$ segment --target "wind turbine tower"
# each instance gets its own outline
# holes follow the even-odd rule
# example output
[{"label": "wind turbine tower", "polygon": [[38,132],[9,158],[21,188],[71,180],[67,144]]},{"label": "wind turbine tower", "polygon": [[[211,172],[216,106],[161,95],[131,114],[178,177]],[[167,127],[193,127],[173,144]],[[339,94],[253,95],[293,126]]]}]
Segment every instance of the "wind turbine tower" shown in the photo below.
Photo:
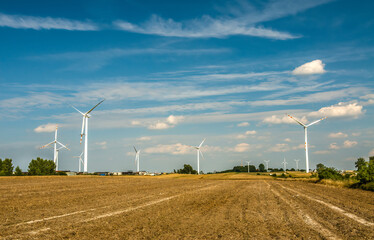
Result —
[{"label": "wind turbine tower", "polygon": [[140,168],[139,170],[140,155],[140,150],[137,150],[134,145],[135,155],[136,153],[135,159],[135,163],[137,167],[137,171],[139,174]]},{"label": "wind turbine tower", "polygon": [[71,150],[57,140],[58,125],[57,127],[56,125],[55,134],[55,140],[45,145],[40,148],[41,149],[45,148],[51,145],[52,143],[54,146],[54,162],[56,166],[56,171],[58,171],[58,156],[59,150],[63,149],[64,148],[68,150]]},{"label": "wind turbine tower", "polygon": [[189,146],[195,148],[197,151],[197,171],[199,175],[200,173],[200,168],[199,164],[200,158],[199,159],[200,155],[204,158],[202,159],[205,159],[200,149],[201,148],[203,144],[206,139],[204,139],[200,144],[199,146]]},{"label": "wind turbine tower", "polygon": [[286,168],[287,164],[285,157],[284,160],[282,163],[283,163],[284,171],[285,172],[286,172]]},{"label": "wind turbine tower", "polygon": [[83,165],[83,159],[82,158],[83,152],[78,156],[73,156],[73,158],[78,158],[78,172],[81,172],[81,165]]},{"label": "wind turbine tower", "polygon": [[305,144],[306,160],[306,173],[309,173],[309,167],[308,150],[308,143],[307,132],[307,128],[325,119],[326,119],[326,117],[322,118],[311,123],[307,125],[306,125],[293,117],[290,115],[288,115],[288,116],[299,124],[304,127],[305,139]]},{"label": "wind turbine tower", "polygon": [[251,161],[246,161],[248,165],[248,174],[250,172],[249,169],[249,165]]},{"label": "wind turbine tower", "polygon": [[72,107],[77,111],[82,114],[83,118],[82,119],[82,126],[80,142],[81,144],[82,142],[83,135],[85,135],[84,146],[84,159],[83,163],[84,167],[84,173],[87,173],[88,159],[88,118],[92,117],[91,116],[89,113],[93,111],[96,107],[102,103],[105,99],[101,101],[88,111],[85,113],[82,112],[73,106]]},{"label": "wind turbine tower", "polygon": [[268,173],[268,166],[269,160],[264,160],[264,161],[266,164],[266,170]]},{"label": "wind turbine tower", "polygon": [[296,169],[298,172],[299,168],[298,165],[299,159],[295,159],[294,161],[296,162]]}]

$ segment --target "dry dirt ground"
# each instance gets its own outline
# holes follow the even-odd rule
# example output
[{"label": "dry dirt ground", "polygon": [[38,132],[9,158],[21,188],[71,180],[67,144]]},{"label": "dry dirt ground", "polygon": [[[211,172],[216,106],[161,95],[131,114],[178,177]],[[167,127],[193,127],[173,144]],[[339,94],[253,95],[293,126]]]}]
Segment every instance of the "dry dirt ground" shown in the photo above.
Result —
[{"label": "dry dirt ground", "polygon": [[360,190],[333,187],[298,181],[277,181],[270,178],[252,177],[246,180],[241,178],[215,177],[201,179],[196,177],[113,177],[77,176],[75,177],[8,177],[0,178],[0,239],[7,239],[374,239],[374,193]]}]

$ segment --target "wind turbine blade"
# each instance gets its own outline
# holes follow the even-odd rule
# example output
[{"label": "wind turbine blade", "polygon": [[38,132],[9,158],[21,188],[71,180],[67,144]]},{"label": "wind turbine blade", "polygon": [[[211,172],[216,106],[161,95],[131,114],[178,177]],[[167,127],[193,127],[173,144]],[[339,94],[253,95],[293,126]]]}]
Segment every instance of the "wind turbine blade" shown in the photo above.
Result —
[{"label": "wind turbine blade", "polygon": [[323,117],[325,118],[322,118],[311,123],[306,126],[308,127],[317,123],[327,118],[328,117]]},{"label": "wind turbine blade", "polygon": [[74,109],[83,115],[85,114],[83,113],[79,110],[73,106],[72,106]]},{"label": "wind turbine blade", "polygon": [[206,139],[204,139],[198,147],[199,149],[201,147]]},{"label": "wind turbine blade", "polygon": [[205,158],[201,150],[198,150],[200,154],[203,158],[205,161]]},{"label": "wind turbine blade", "polygon": [[[62,146],[62,148],[65,148],[70,151],[70,149],[63,144],[58,141],[56,142]],[[60,147],[60,149],[61,149],[61,148]]]},{"label": "wind turbine blade", "polygon": [[295,118],[290,115],[286,115],[288,116],[295,121],[301,125],[301,126],[306,127],[307,127],[307,126]]},{"label": "wind turbine blade", "polygon": [[134,145],[133,147],[136,153],[138,152],[136,148],[135,147]]},{"label": "wind turbine blade", "polygon": [[56,142],[54,141],[53,141],[39,148],[41,149],[45,148],[54,143]]},{"label": "wind turbine blade", "polygon": [[84,114],[88,114],[92,111],[106,99],[104,99],[101,101],[92,108],[87,112]]}]

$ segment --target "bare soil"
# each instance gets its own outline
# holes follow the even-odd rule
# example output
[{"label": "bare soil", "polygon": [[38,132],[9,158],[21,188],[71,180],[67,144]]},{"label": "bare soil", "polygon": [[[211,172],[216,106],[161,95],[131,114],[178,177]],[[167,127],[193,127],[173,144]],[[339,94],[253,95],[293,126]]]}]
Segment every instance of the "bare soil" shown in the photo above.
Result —
[{"label": "bare soil", "polygon": [[127,177],[123,176],[109,177],[88,176],[60,177],[0,177],[0,238],[5,239],[374,239],[374,193],[361,190],[334,187],[298,181],[277,181],[265,176],[227,175],[194,176],[192,177],[177,175],[162,177]]}]

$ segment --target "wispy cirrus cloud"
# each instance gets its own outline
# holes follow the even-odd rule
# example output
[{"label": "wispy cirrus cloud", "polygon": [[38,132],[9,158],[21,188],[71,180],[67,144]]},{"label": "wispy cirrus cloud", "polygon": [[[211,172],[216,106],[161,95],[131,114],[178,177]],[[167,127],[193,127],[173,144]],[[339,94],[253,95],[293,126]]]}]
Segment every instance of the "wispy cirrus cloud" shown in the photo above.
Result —
[{"label": "wispy cirrus cloud", "polygon": [[85,21],[72,20],[63,18],[41,17],[30,16],[20,15],[11,15],[0,13],[0,27],[7,27],[21,29],[27,29],[40,30],[44,29],[49,30],[54,29],[74,31],[95,31],[100,29],[96,24],[89,21],[83,22]]},{"label": "wispy cirrus cloud", "polygon": [[203,15],[202,17],[183,21],[176,21],[170,18],[166,19],[154,14],[149,20],[140,24],[136,24],[121,20],[114,21],[113,24],[122,30],[136,33],[157,35],[171,37],[204,38],[223,38],[234,35],[241,35],[258,37],[282,40],[293,39],[301,36],[285,32],[279,31],[257,25],[258,24],[291,15],[322,4],[329,2],[328,0],[312,1],[296,1],[282,0],[280,1],[272,1],[266,5],[262,10],[259,10],[245,1],[238,1],[236,6],[229,6],[227,11],[222,17],[212,17],[208,15]]},{"label": "wispy cirrus cloud", "polygon": [[119,48],[114,48],[103,50],[97,51],[75,52],[69,52],[27,57],[28,60],[47,61],[51,61],[66,62],[67,67],[62,70],[73,71],[94,71],[102,68],[108,64],[114,59],[122,58],[127,56],[146,55],[162,55],[185,56],[202,55],[207,54],[209,55],[214,54],[218,54],[229,53],[231,50],[227,48],[223,48],[185,49],[181,49],[161,47],[157,47],[145,48],[133,48],[129,49]]}]

